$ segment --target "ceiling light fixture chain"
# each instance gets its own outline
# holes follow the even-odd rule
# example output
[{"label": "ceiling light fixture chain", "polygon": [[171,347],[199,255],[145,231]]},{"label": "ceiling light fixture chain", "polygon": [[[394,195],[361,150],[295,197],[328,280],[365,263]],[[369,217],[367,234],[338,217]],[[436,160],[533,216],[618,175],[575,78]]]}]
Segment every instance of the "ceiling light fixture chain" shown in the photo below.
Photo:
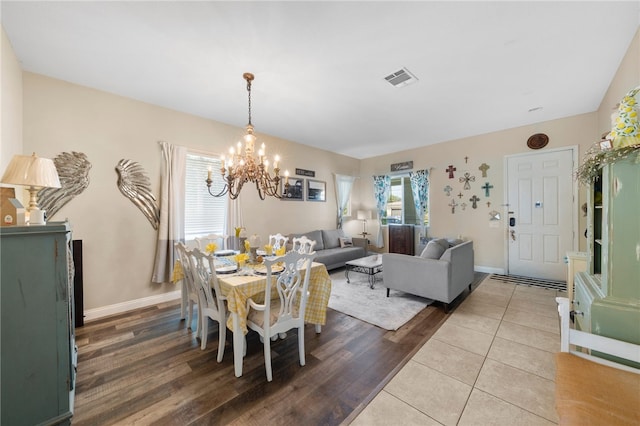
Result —
[{"label": "ceiling light fixture chain", "polygon": [[[237,199],[243,186],[247,182],[254,182],[260,198],[264,200],[266,196],[281,198],[280,187],[281,179],[279,175],[279,156],[275,154],[273,165],[273,177],[269,173],[269,161],[266,157],[266,148],[264,142],[257,153],[257,158],[254,154],[256,138],[251,120],[251,83],[254,79],[254,74],[244,72],[243,77],[247,82],[248,100],[248,123],[246,127],[246,133],[243,138],[244,142],[244,150],[241,141],[237,142],[237,150],[232,146],[229,150],[229,158],[221,157],[222,165],[220,171],[225,186],[219,193],[213,193],[211,188],[213,181],[211,177],[211,169],[209,168],[206,182],[209,194],[216,197],[222,196],[228,193],[231,199]],[[288,187],[288,171],[285,171],[285,187]]]},{"label": "ceiling light fixture chain", "polygon": [[245,73],[244,72],[243,77],[247,82],[248,100],[248,125],[252,125],[251,117],[251,87],[252,83],[251,83],[254,79],[254,75],[251,73]]}]

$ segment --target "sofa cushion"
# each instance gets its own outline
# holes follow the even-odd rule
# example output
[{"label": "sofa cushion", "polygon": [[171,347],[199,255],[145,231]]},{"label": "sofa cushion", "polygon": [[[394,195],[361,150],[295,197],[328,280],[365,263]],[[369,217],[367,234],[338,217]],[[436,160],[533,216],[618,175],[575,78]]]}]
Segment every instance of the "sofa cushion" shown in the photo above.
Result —
[{"label": "sofa cushion", "polygon": [[322,231],[318,230],[314,230],[316,231],[311,231],[306,233],[294,234],[288,234],[289,240],[287,244],[289,251],[292,247],[293,238],[299,238],[305,235],[309,239],[316,242],[316,245],[314,246],[314,250],[319,251],[325,248],[323,241],[322,235]]},{"label": "sofa cushion", "polygon": [[322,230],[322,237],[324,244],[324,249],[336,248],[340,247],[340,238],[345,237],[344,233],[342,229],[332,229],[330,230]]},{"label": "sofa cushion", "polygon": [[440,259],[440,258],[446,250],[444,246],[435,240],[430,240],[427,244],[425,248],[420,255],[420,257],[428,259]]},{"label": "sofa cushion", "polygon": [[313,261],[325,264],[326,268],[329,270],[344,266],[345,262],[356,259],[361,258],[365,256],[365,251],[363,247],[353,246],[351,247],[327,249],[317,252],[317,256]]},{"label": "sofa cushion", "polygon": [[340,243],[340,247],[343,248],[347,247],[351,247],[353,246],[353,242],[351,237],[343,237],[339,238]]}]

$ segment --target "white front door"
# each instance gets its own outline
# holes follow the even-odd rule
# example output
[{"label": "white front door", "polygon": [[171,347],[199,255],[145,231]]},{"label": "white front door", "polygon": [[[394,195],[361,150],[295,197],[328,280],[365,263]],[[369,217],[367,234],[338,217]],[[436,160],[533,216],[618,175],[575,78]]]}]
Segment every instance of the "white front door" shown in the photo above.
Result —
[{"label": "white front door", "polygon": [[565,281],[566,275],[565,254],[573,249],[574,214],[573,149],[567,149],[507,157],[508,249],[508,274],[513,275]]}]

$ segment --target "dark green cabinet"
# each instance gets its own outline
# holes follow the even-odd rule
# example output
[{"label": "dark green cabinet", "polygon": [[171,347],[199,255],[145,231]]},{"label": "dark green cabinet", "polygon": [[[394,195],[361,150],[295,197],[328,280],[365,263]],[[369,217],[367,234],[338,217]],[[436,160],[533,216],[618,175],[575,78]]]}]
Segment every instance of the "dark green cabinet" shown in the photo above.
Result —
[{"label": "dark green cabinet", "polygon": [[70,225],[64,221],[40,226],[0,227],[1,289],[1,425],[70,424],[73,410],[75,371],[77,357],[74,337],[72,276],[73,270],[70,243],[71,238]]}]

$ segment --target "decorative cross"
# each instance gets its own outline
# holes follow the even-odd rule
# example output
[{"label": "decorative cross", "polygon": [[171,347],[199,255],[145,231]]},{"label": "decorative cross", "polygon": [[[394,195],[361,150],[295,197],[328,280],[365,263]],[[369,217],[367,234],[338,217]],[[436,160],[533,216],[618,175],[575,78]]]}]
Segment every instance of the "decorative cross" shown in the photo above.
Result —
[{"label": "decorative cross", "polygon": [[477,209],[477,201],[481,200],[476,195],[472,195],[474,196],[468,200],[472,202],[472,207],[473,209]]},{"label": "decorative cross", "polygon": [[456,203],[455,198],[452,198],[450,203],[448,204],[451,208],[452,215],[453,214],[455,213],[455,208],[458,204]]},{"label": "decorative cross", "polygon": [[461,199],[463,196],[464,195],[460,192],[458,195],[459,198]]},{"label": "decorative cross", "polygon": [[459,180],[459,182],[463,183],[464,181],[464,185],[463,189],[466,190],[470,190],[470,181],[473,182],[475,181],[475,176],[470,176],[470,174],[469,172],[465,172],[464,175],[464,177],[460,177]]},{"label": "decorative cross", "polygon": [[487,197],[487,199],[490,195],[490,188],[491,190],[494,186],[489,184],[489,182],[486,182],[484,186],[480,187],[485,190],[485,197]]},{"label": "decorative cross", "polygon": [[449,165],[447,169],[445,171],[449,173],[449,179],[453,179],[454,177],[454,171],[457,171],[457,167],[456,169],[453,165]]},{"label": "decorative cross", "polygon": [[468,161],[468,158],[470,157],[466,156],[463,158],[465,159],[465,163],[469,162]]},{"label": "decorative cross", "polygon": [[491,202],[489,202],[491,201],[487,202],[487,207],[490,207],[491,206]]},{"label": "decorative cross", "polygon": [[450,197],[451,192],[453,188],[448,185],[446,187],[445,185],[444,191],[448,197],[449,195]]},{"label": "decorative cross", "polygon": [[482,177],[487,177],[487,170],[491,167],[485,163],[484,163],[477,169],[481,170],[482,174]]},{"label": "decorative cross", "polygon": [[462,210],[465,210],[467,206],[468,205],[464,202],[460,205],[462,208]]}]

